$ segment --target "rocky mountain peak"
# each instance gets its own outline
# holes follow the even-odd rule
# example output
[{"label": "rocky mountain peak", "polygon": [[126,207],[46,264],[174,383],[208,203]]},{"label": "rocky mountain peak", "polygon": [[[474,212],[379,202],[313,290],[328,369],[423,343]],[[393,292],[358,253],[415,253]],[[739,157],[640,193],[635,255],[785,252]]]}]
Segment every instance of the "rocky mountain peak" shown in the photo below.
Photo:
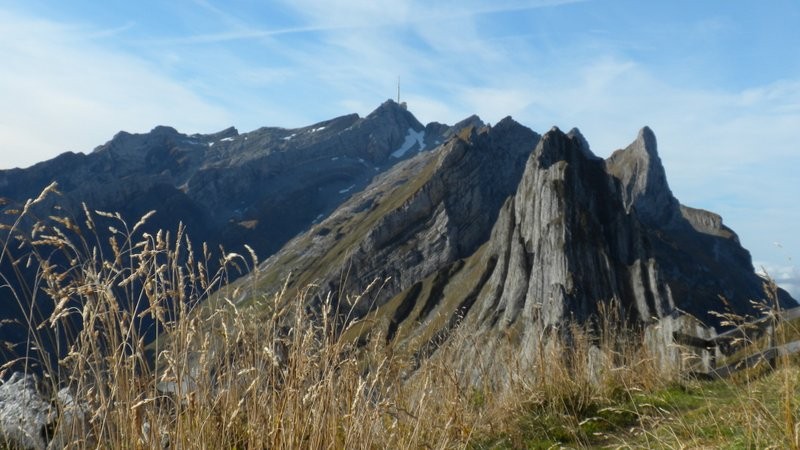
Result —
[{"label": "rocky mountain peak", "polygon": [[[507,116],[492,127],[473,115],[451,127],[434,122],[424,127],[406,108],[389,99],[364,118],[348,115],[296,129],[264,128],[240,135],[233,126],[214,134],[188,136],[166,126],[141,135],[121,132],[90,155],[66,155],[26,170],[0,171],[0,196],[21,204],[55,179],[59,184],[61,205],[81,215],[80,202],[134,219],[153,209],[158,210],[145,227],[175,229],[181,221],[194,241],[235,250],[246,242],[266,259],[259,276],[264,290],[280,289],[291,271],[293,287],[319,286],[322,298],[330,292],[340,300],[362,293],[380,279],[380,292],[359,297],[354,305],[356,316],[387,307],[393,325],[384,336],[430,336],[435,345],[461,320],[486,344],[485,355],[505,336],[518,336],[523,356],[547,329],[591,319],[603,302],[615,300],[626,316],[645,324],[680,310],[713,324],[709,311],[723,311],[722,295],[736,312],[750,312],[752,298],[759,298],[762,280],[754,274],[749,256],[718,215],[678,205],[669,188],[653,131],[645,126],[631,144],[604,160],[594,155],[585,137],[575,128],[566,133],[555,127],[542,137]],[[61,215],[38,204],[38,216]]]},{"label": "rocky mountain peak", "polygon": [[118,149],[132,146],[131,145],[138,145],[180,136],[182,135],[175,128],[168,126],[158,125],[150,131],[146,133],[130,133],[125,131],[121,131],[114,135],[114,137],[104,145],[98,147],[94,150],[95,152],[110,148],[114,148]]},{"label": "rocky mountain peak", "polygon": [[424,127],[408,109],[391,99],[388,99],[372,112],[365,117],[365,121],[375,121],[373,120],[388,121],[399,125],[406,124],[416,131],[423,129]]},{"label": "rocky mountain peak", "polygon": [[534,153],[534,157],[543,168],[547,168],[556,163],[563,161],[567,162],[579,159],[584,159],[588,156],[595,156],[587,154],[588,146],[583,138],[579,133],[572,136],[563,133],[559,128],[554,126],[542,138]]},{"label": "rocky mountain peak", "polygon": [[150,132],[150,134],[155,135],[170,136],[174,136],[180,134],[176,129],[170,126],[156,125]]},{"label": "rocky mountain peak", "polygon": [[656,137],[654,133],[650,127],[645,125],[639,131],[637,137],[636,142],[640,144],[645,151],[652,154],[657,154],[657,142]]},{"label": "rocky mountain peak", "polygon": [[[456,123],[452,128],[455,130],[462,129],[468,127],[480,128],[486,126],[482,119],[478,116],[473,114],[466,118]],[[506,117],[514,123],[516,123],[510,116]]]},{"label": "rocky mountain peak", "polygon": [[[510,116],[506,116],[496,123],[492,128],[495,130],[503,130],[508,128],[515,127],[518,123],[513,117],[509,115]],[[475,117],[478,121],[481,119],[477,116],[470,116]]]},{"label": "rocky mountain peak", "polygon": [[[617,263],[611,249],[630,237],[630,222],[621,213],[613,198],[614,192],[605,174],[603,161],[587,154],[584,142],[575,135],[571,137],[555,127],[542,137],[527,165],[515,197],[502,211],[490,241],[500,270],[496,270],[489,282],[499,294],[496,300],[483,305],[493,305],[480,314],[487,317],[500,314],[505,324],[523,323],[522,328],[537,329],[558,324],[570,315],[581,321],[595,311],[599,300],[618,297],[619,286],[605,271]],[[625,232],[611,229],[615,225],[624,225]],[[614,233],[626,235],[623,239]]]},{"label": "rocky mountain peak", "polygon": [[206,135],[198,134],[193,134],[192,137],[195,138],[204,138],[212,142],[228,138],[233,138],[239,136],[239,131],[235,127],[231,126],[227,128],[218,132]]},{"label": "rocky mountain peak", "polygon": [[569,138],[577,141],[580,145],[582,151],[587,158],[594,159],[600,158],[593,153],[587,140],[586,139],[577,127],[573,127],[567,134]]},{"label": "rocky mountain peak", "polygon": [[158,164],[162,156],[186,141],[189,137],[168,126],[157,126],[148,133],[130,133],[123,131],[119,132],[109,141],[105,144],[96,148],[93,152],[94,155],[109,158],[114,161],[116,171],[141,170],[154,163]]},{"label": "rocky mountain peak", "polygon": [[639,132],[636,140],[624,149],[615,151],[606,161],[609,172],[621,182],[624,207],[630,212],[632,208],[636,210],[640,219],[649,225],[662,226],[672,223],[675,218],[680,215],[679,204],[673,196],[666,179],[666,173],[658,153],[656,137],[651,129],[645,125]]},{"label": "rocky mountain peak", "polygon": [[[541,136],[530,129],[519,123],[509,116],[507,116],[486,131],[485,135],[491,140],[496,151],[513,151],[520,152],[519,148],[526,143],[531,147],[522,149],[527,157],[541,137]],[[480,127],[485,127],[480,121]]]},{"label": "rocky mountain peak", "polygon": [[[565,134],[556,127],[541,137],[508,118],[491,128],[468,128],[435,151],[408,160],[354,200],[310,232],[313,238],[297,239],[264,264],[264,274],[279,271],[275,279],[284,279],[289,260],[308,279],[326,280],[322,285],[334,292],[360,292],[376,279],[385,280],[378,298],[369,298],[377,317],[386,317],[386,322],[374,321],[396,345],[411,345],[410,353],[434,350],[455,326],[462,326],[480,344],[458,349],[459,363],[466,374],[475,369],[475,361],[503,370],[493,359],[496,349],[511,336],[521,365],[530,360],[548,330],[568,330],[571,323],[591,323],[603,309],[615,307],[619,316],[648,327],[672,316],[690,313],[708,326],[721,326],[711,311],[754,312],[750,299],[761,297],[761,281],[732,233],[712,214],[683,207],[685,217],[674,215],[672,224],[648,225],[663,206],[681,208],[668,190],[651,129],[643,129],[632,144],[607,161],[595,156],[578,130]],[[358,210],[386,204],[400,205],[376,219],[359,219]],[[346,254],[349,258],[315,272],[315,262]],[[428,174],[411,185],[402,181],[409,173]],[[349,285],[336,284],[346,270]],[[507,180],[502,190],[491,186],[499,180]],[[793,303],[783,292],[779,301]],[[364,222],[371,225],[352,235]],[[351,247],[341,248],[344,241],[355,242]],[[421,336],[432,337],[420,346]],[[460,136],[469,129],[469,140]],[[476,380],[487,374],[475,372]]]}]

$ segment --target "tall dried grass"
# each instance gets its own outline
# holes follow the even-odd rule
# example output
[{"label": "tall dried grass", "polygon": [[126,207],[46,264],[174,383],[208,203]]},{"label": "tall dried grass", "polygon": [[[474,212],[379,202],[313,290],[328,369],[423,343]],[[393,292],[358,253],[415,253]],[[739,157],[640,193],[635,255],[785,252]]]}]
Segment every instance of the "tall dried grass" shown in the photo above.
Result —
[{"label": "tall dried grass", "polygon": [[[205,245],[198,255],[182,227],[175,234],[142,232],[150,213],[130,228],[119,215],[84,209],[80,225],[72,218],[52,217],[25,230],[21,223],[43,196],[27,204],[6,231],[1,258],[11,258],[10,242],[27,251],[18,261],[28,261],[37,269],[30,299],[14,293],[20,308],[31,311],[30,302],[48,299],[53,313],[37,323],[31,313],[29,347],[39,348],[49,391],[68,394],[55,396],[60,419],[50,435],[56,445],[69,448],[304,448],[323,449],[527,447],[533,439],[586,445],[620,427],[646,428],[652,415],[631,402],[635,393],[660,390],[676,380],[659,371],[641,344],[639,334],[609,313],[592,329],[576,327],[567,334],[545,335],[532,371],[516,364],[513,348],[508,348],[501,363],[511,368],[507,383],[475,385],[452,364],[471,337],[457,332],[410,375],[408,362],[396,356],[381,338],[371,339],[366,346],[344,340],[329,297],[323,304],[323,314],[306,310],[308,291],[292,298],[284,290],[269,298],[254,290],[256,284],[228,283],[230,270],[259,270],[256,256],[222,252],[216,258]],[[68,329],[57,341],[64,351],[47,350],[38,336]],[[256,301],[241,309],[236,302],[245,293]],[[556,426],[539,426],[556,419]],[[624,410],[613,405],[633,405]],[[5,370],[20,362],[10,361]]]}]

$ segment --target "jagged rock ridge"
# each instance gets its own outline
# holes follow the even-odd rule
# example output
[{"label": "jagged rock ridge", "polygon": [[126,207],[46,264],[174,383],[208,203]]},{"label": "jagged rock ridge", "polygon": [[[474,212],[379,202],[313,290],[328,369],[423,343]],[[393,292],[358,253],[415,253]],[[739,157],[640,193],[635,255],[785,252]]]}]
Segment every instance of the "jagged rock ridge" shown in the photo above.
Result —
[{"label": "jagged rock ridge", "polygon": [[[749,254],[717,215],[681,205],[669,189],[653,132],[645,126],[632,144],[604,160],[594,155],[580,132],[554,129],[542,137],[507,117],[491,128],[473,116],[452,127],[436,123],[423,126],[406,110],[390,100],[363,119],[351,114],[299,129],[264,128],[242,135],[233,127],[211,135],[185,135],[163,126],[141,136],[122,132],[89,155],[69,153],[26,170],[0,171],[0,195],[21,203],[55,178],[65,195],[40,207],[39,216],[46,217],[57,200],[66,211],[79,211],[80,202],[135,218],[151,209],[160,209],[150,226],[174,229],[180,219],[194,239],[230,247],[249,242],[263,256],[284,247],[261,265],[258,277],[262,291],[277,290],[289,276],[292,287],[319,286],[319,299],[329,293],[350,318],[376,313],[387,319],[379,323],[389,341],[403,342],[422,355],[428,353],[458,325],[473,331],[490,350],[501,336],[514,335],[524,356],[541,331],[591,319],[603,303],[615,300],[622,315],[642,325],[679,314],[691,314],[707,325],[719,325],[711,311],[752,312],[750,300],[763,297],[760,278],[754,273]],[[793,303],[781,290],[781,303]]]},{"label": "jagged rock ridge", "polygon": [[[118,133],[113,139],[87,155],[68,153],[29,168],[0,171],[0,196],[18,204],[33,198],[52,181],[57,181],[64,196],[57,200],[62,208],[80,213],[79,202],[85,202],[93,208],[118,212],[133,221],[151,209],[158,210],[151,222],[153,228],[175,229],[178,222],[183,220],[195,240],[232,247],[247,243],[265,257],[280,248],[286,241],[335,208],[344,200],[365,186],[373,176],[384,171],[405,156],[434,147],[453,131],[448,126],[434,123],[425,128],[411,113],[389,100],[363,119],[351,114],[298,129],[263,128],[241,135],[234,127],[210,135],[184,135],[169,127],[160,126],[145,134]],[[413,132],[423,136],[402,155],[393,155]]]},{"label": "jagged rock ridge", "polygon": [[[423,125],[407,110],[389,99],[366,117],[350,114],[297,129],[266,127],[243,134],[231,127],[217,133],[186,135],[164,125],[144,134],[121,132],[89,154],[67,153],[28,168],[0,171],[0,210],[18,209],[27,199],[36,197],[44,187],[55,180],[62,195],[49,197],[30,212],[30,222],[52,216],[71,216],[76,223],[83,223],[83,202],[92,210],[118,212],[132,224],[151,209],[157,212],[140,231],[154,233],[156,229],[175,230],[182,221],[194,244],[206,242],[212,250],[221,245],[229,251],[243,251],[242,245],[249,244],[262,259],[277,251],[285,242],[325,217],[351,196],[360,191],[376,176],[416,154],[436,147],[466,125],[483,125],[478,118],[472,117],[453,127],[438,123]],[[13,350],[7,354],[8,346],[0,347],[0,363],[18,357],[28,335],[23,316],[29,308],[24,306],[0,310],[0,319],[6,319],[0,327],[0,342],[10,342]],[[0,301],[17,306],[12,289],[0,289]],[[47,317],[51,301],[34,308],[37,322]],[[4,258],[0,269],[14,283],[11,258]],[[2,214],[0,223],[13,219],[13,215]]]},{"label": "jagged rock ridge", "polygon": [[285,246],[283,250],[267,261],[260,271],[268,273],[264,284],[274,286],[293,272],[299,275],[290,282],[299,286],[313,282],[334,293],[360,293],[375,279],[383,280],[377,298],[371,297],[354,306],[359,316],[439,269],[471,254],[486,241],[503,201],[515,191],[529,153],[540,136],[507,117],[493,127],[476,127],[474,121],[434,152],[424,153],[399,165],[355,196],[327,219]]},{"label": "jagged rock ridge", "polygon": [[[376,280],[400,276],[376,297],[367,297],[386,336],[427,354],[458,325],[466,327],[483,348],[464,348],[463,363],[493,356],[492,348],[508,336],[515,336],[522,360],[531,355],[543,331],[590,320],[602,308],[613,303],[632,322],[647,325],[666,317],[690,314],[709,327],[721,325],[712,311],[755,314],[751,300],[764,298],[762,279],[754,273],[749,253],[741,247],[735,234],[712,213],[683,206],[671,195],[652,131],[645,127],[631,145],[614,153],[607,161],[595,156],[577,129],[566,134],[555,128],[522,153],[529,156],[516,188],[496,214],[490,207],[487,214],[493,218],[490,235],[468,247],[473,253],[453,252],[444,243],[450,235],[440,219],[444,206],[470,195],[463,188],[466,179],[448,167],[451,177],[441,178],[431,201],[431,182],[412,186],[401,182],[396,191],[379,193],[381,203],[391,202],[394,193],[406,200],[365,227],[350,227],[356,203],[344,207],[306,235],[294,240],[263,267],[268,274],[277,266],[291,265],[308,280],[337,280],[347,273],[347,290],[334,283],[323,283],[323,290],[359,292]],[[481,153],[480,138],[497,141],[507,123],[473,134],[469,140],[453,139],[436,152],[426,155],[427,160],[447,161],[455,153]],[[322,265],[306,264],[306,259],[282,260],[281,255],[316,255],[309,260],[318,261],[332,249],[345,256]],[[310,237],[332,227],[350,232],[346,239],[321,240]],[[373,185],[352,202],[372,204],[377,187]],[[404,256],[427,246],[433,250],[412,261]],[[424,222],[429,233],[404,232]],[[795,302],[782,290],[779,301],[786,307]],[[496,159],[498,165],[513,173],[511,160]],[[385,186],[397,172],[391,172],[378,184]]]}]

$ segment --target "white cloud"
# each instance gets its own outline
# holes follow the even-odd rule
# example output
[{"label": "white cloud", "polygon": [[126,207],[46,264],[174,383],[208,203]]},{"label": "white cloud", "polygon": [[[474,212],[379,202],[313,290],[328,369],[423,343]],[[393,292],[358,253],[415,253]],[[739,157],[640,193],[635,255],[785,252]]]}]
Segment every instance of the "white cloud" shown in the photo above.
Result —
[{"label": "white cloud", "polygon": [[433,2],[418,0],[334,0],[323,2],[312,0],[285,0],[284,3],[308,19],[317,29],[378,28],[393,25],[412,25],[428,22],[441,24],[442,20],[469,18],[480,15],[503,12],[522,11],[582,2],[587,0],[499,0],[489,3],[478,0],[452,0]]},{"label": "white cloud", "polygon": [[109,32],[71,27],[0,10],[0,53],[3,57],[3,68],[0,72],[0,97],[4,106],[0,111],[0,167],[26,166],[65,151],[89,151],[123,129],[133,132],[147,131],[158,124],[169,124],[187,132],[213,131],[229,123],[231,117],[221,108],[211,105],[187,88],[161,74],[147,62],[103,47],[100,42]]},{"label": "white cloud", "polygon": [[[453,123],[473,113],[492,124],[507,115],[543,133],[553,125],[580,128],[598,155],[605,156],[633,141],[640,126],[650,125],[658,135],[659,149],[673,191],[682,203],[719,212],[758,259],[778,261],[771,241],[780,240],[790,255],[800,257],[800,238],[788,225],[800,222],[800,209],[793,207],[800,195],[795,168],[800,166],[800,151],[796,131],[800,118],[800,77],[772,80],[737,87],[703,84],[703,70],[714,67],[713,61],[702,67],[668,61],[669,74],[651,63],[661,41],[619,37],[598,23],[598,31],[589,31],[574,41],[564,37],[582,33],[536,22],[538,15],[515,12],[569,3],[565,1],[440,2],[343,0],[323,3],[306,0],[282,2],[290,20],[272,29],[235,6],[220,8],[205,0],[195,1],[214,19],[207,35],[152,35],[152,41],[138,42],[141,57],[133,58],[85,38],[98,30],[76,29],[0,14],[0,52],[9,63],[0,73],[0,96],[8,106],[0,114],[0,141],[9,149],[68,148],[60,142],[78,142],[69,149],[86,150],[110,137],[117,130],[142,131],[162,122],[187,131],[211,131],[231,124],[247,129],[265,125],[300,126],[349,112],[367,113],[395,93],[397,77],[401,76],[403,100],[420,120]],[[678,50],[692,47],[685,43],[716,29],[714,20],[674,32]],[[524,17],[514,29],[489,31],[496,11],[515,11],[514,17]],[[192,82],[180,84],[158,72],[165,67]],[[31,162],[47,156],[30,156]]]},{"label": "white cloud", "polygon": [[[598,155],[605,156],[633,141],[639,128],[649,124],[658,135],[660,153],[673,191],[682,203],[716,211],[739,233],[744,245],[760,258],[777,259],[770,242],[779,237],[792,254],[800,252],[800,240],[787,226],[800,220],[800,212],[790,207],[800,196],[800,185],[786,168],[800,165],[796,128],[800,120],[800,79],[784,79],[738,89],[676,83],[672,79],[697,80],[699,67],[673,68],[669,75],[625,53],[631,43],[605,42],[602,35],[591,35],[589,48],[582,46],[585,42],[565,47],[558,37],[543,31],[532,41],[521,38],[496,39],[479,25],[488,11],[476,3],[441,3],[423,8],[415,2],[394,2],[384,6],[369,2],[343,2],[334,6],[301,2],[295,11],[307,21],[303,24],[329,30],[319,35],[319,47],[300,52],[295,60],[310,73],[319,73],[321,83],[345,95],[349,105],[360,105],[362,114],[383,98],[393,97],[395,77],[400,74],[409,108],[423,121],[437,120],[452,123],[474,113],[493,123],[507,115],[542,133],[555,124],[564,129],[579,126]],[[504,2],[495,7],[499,10],[542,7],[544,2]],[[713,21],[699,25],[703,32]]]}]

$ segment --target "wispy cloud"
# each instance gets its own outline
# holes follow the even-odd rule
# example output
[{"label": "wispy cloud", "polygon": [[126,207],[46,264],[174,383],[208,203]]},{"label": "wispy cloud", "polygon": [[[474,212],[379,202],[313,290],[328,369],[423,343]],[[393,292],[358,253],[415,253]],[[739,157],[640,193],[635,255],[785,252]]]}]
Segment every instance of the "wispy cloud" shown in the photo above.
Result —
[{"label": "wispy cloud", "polygon": [[98,36],[116,33],[121,30],[81,30],[59,24],[0,11],[0,50],[5,64],[0,74],[0,93],[4,106],[0,111],[0,140],[4,167],[25,166],[67,150],[86,151],[103,142],[121,129],[141,132],[163,123],[170,123],[189,131],[211,131],[230,122],[230,115],[222,109],[210,104],[176,82],[161,75],[146,62],[133,57],[104,49],[93,42]]},{"label": "wispy cloud", "polygon": [[[641,125],[654,128],[673,191],[686,204],[718,211],[739,234],[745,246],[762,260],[778,261],[771,241],[781,240],[790,254],[800,255],[800,236],[787,230],[787,223],[800,223],[800,210],[792,207],[800,193],[794,169],[800,162],[796,131],[800,118],[800,76],[783,66],[792,61],[774,59],[780,78],[763,76],[725,83],[731,76],[725,57],[738,62],[742,46],[735,47],[735,58],[712,47],[738,33],[737,21],[714,12],[695,20],[690,17],[672,23],[629,13],[634,7],[605,2],[559,0],[503,1],[339,0],[328,2],[305,0],[250,4],[196,0],[191,11],[180,9],[178,24],[149,33],[142,18],[115,30],[95,30],[13,16],[0,16],[0,51],[11,63],[0,72],[0,94],[21,107],[0,112],[2,143],[16,148],[53,147],[86,149],[107,139],[119,128],[144,130],[156,123],[168,123],[186,131],[201,131],[233,124],[245,130],[265,125],[298,126],[350,112],[367,113],[383,100],[394,95],[398,75],[411,110],[422,121],[455,122],[475,112],[492,124],[508,114],[539,132],[558,124],[561,128],[580,127],[597,154],[606,155],[632,140]],[[121,51],[87,36],[104,34],[126,51]],[[45,122],[54,133],[37,132]]]},{"label": "wispy cloud", "polygon": [[77,36],[81,36],[88,40],[95,40],[111,38],[123,34],[136,26],[135,22],[129,21],[123,25],[113,28],[94,30],[94,31],[77,28],[73,30]]},{"label": "wispy cloud", "polygon": [[481,15],[520,11],[527,11],[584,2],[589,0],[502,0],[489,3],[475,0],[459,1],[453,0],[434,2],[417,0],[336,0],[322,3],[311,0],[285,1],[285,3],[313,23],[326,27],[335,28],[346,26],[361,28],[365,26],[379,27],[394,24],[417,24],[445,20],[471,18]]},{"label": "wispy cloud", "polygon": [[[258,39],[293,34],[297,34],[322,31],[333,31],[337,29],[333,27],[313,26],[305,26],[301,27],[295,27],[271,29],[255,29],[251,28],[213,33],[167,38],[157,38],[141,41],[142,44],[175,45],[187,45],[221,43],[236,41]],[[342,26],[342,30],[347,29]]]}]

